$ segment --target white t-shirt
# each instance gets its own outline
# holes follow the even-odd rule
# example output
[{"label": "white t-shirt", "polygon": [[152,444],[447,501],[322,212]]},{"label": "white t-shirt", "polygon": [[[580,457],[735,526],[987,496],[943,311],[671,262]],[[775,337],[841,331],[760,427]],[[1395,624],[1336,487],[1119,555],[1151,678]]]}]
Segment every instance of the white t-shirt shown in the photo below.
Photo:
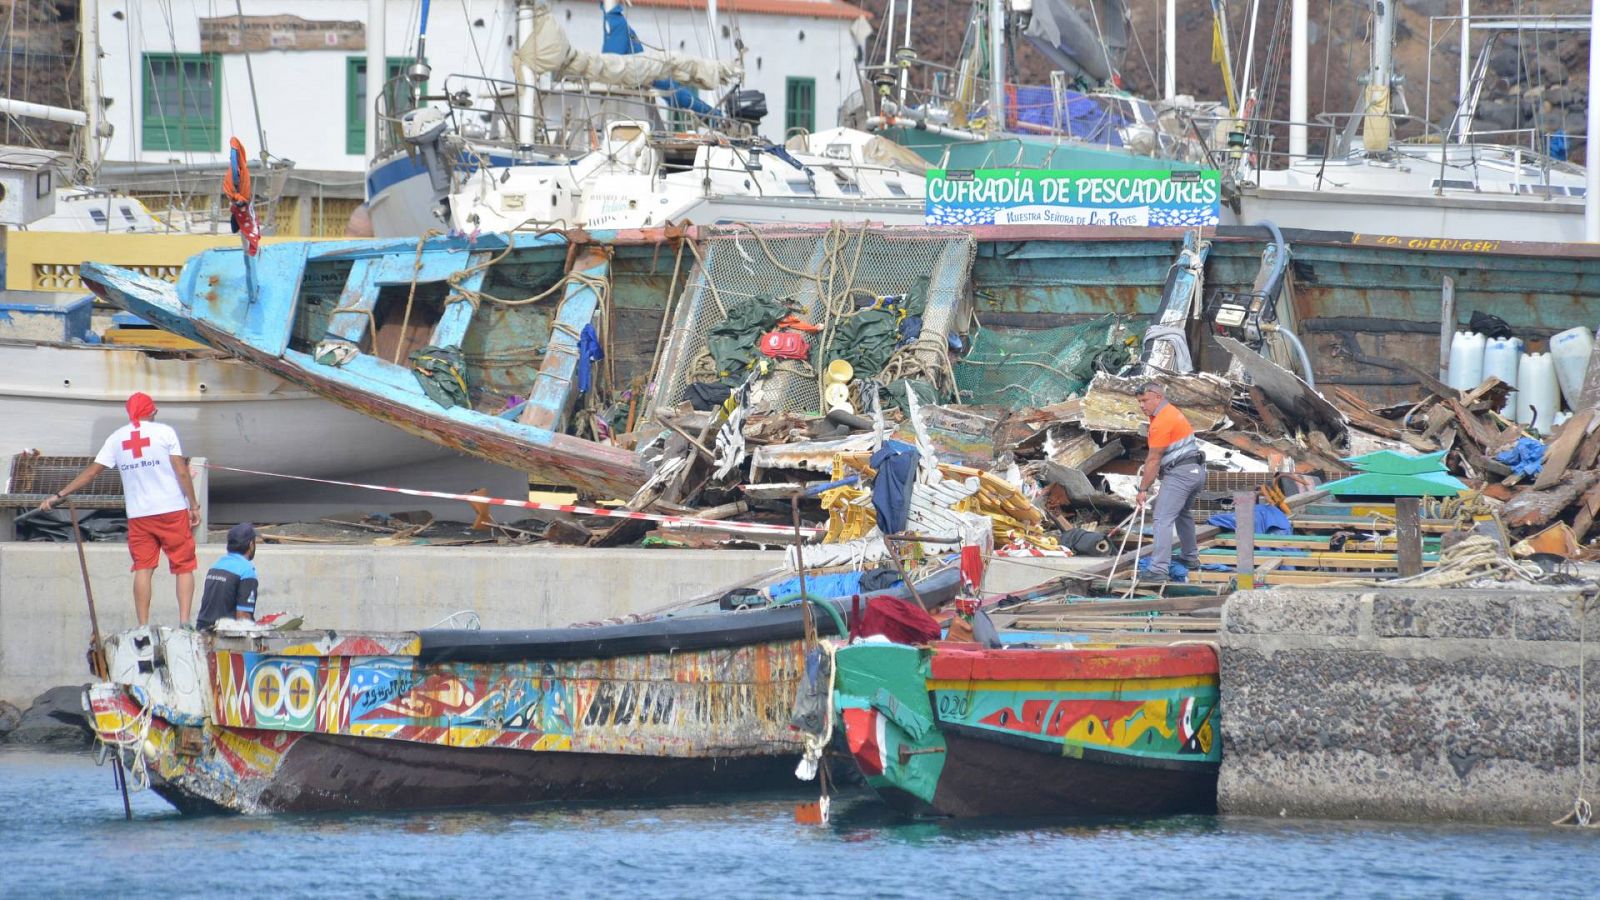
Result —
[{"label": "white t-shirt", "polygon": [[183,455],[177,434],[170,426],[147,420],[135,427],[130,423],[116,430],[106,441],[95,459],[96,464],[116,469],[120,473],[128,518],[152,516],[188,509],[188,502],[171,462],[171,456]]}]

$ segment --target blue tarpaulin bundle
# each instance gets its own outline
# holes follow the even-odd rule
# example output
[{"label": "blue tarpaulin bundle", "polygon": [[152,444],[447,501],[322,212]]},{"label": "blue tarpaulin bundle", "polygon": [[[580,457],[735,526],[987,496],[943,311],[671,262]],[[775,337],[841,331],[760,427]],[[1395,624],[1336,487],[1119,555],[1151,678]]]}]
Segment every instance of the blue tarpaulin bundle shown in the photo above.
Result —
[{"label": "blue tarpaulin bundle", "polygon": [[[1255,534],[1292,534],[1293,530],[1289,517],[1278,507],[1258,503],[1254,506]],[[1229,531],[1236,531],[1236,517],[1233,512],[1215,514],[1207,519],[1207,523]]]},{"label": "blue tarpaulin bundle", "polygon": [[1544,444],[1532,438],[1522,437],[1510,448],[1496,455],[1496,460],[1512,467],[1514,474],[1525,477],[1537,476],[1541,471],[1545,450]]}]

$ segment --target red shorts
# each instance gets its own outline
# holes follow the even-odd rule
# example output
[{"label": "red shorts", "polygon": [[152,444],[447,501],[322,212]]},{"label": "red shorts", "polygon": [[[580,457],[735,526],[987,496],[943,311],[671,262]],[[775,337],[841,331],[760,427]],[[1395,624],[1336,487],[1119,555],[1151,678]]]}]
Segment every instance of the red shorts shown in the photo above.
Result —
[{"label": "red shorts", "polygon": [[197,569],[196,552],[193,532],[189,524],[187,509],[172,512],[129,519],[128,547],[133,560],[132,571],[154,569],[158,566],[161,550],[167,554],[170,573],[175,574],[193,572]]}]

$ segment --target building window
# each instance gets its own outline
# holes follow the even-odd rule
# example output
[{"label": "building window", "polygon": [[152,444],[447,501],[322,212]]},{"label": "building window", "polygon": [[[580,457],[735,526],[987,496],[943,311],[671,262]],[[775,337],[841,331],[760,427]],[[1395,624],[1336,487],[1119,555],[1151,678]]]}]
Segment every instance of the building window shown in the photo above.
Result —
[{"label": "building window", "polygon": [[[365,153],[366,128],[368,121],[376,112],[367,102],[366,79],[366,58],[362,56],[347,57],[347,105],[346,150],[347,154],[360,155]],[[388,115],[397,115],[409,102],[402,86],[392,82],[403,75],[413,59],[409,57],[403,58],[386,58],[386,82],[390,87]],[[420,92],[425,94],[428,86],[424,82]]]},{"label": "building window", "polygon": [[220,68],[218,54],[144,54],[143,61],[142,123],[142,148],[147,151],[200,151],[219,152],[222,148],[220,114]]},{"label": "building window", "polygon": [[815,132],[815,78],[790,78],[786,82],[785,135],[797,129],[803,129],[807,132]]}]

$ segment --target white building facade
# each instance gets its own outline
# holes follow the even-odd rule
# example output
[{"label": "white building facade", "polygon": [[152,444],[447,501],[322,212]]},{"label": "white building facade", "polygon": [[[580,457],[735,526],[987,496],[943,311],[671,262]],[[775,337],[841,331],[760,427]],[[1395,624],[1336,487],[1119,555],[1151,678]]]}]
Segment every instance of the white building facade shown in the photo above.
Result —
[{"label": "white building facade", "polygon": [[[240,0],[246,26],[240,30],[234,4],[217,0],[96,0],[100,56],[95,79],[111,136],[101,140],[100,159],[113,162],[201,164],[225,161],[228,139],[237,135],[254,157],[263,138],[272,156],[293,160],[297,170],[361,173],[366,169],[365,134],[373,110],[365,95],[367,0]],[[791,127],[818,130],[836,125],[841,101],[857,89],[858,35],[865,35],[864,11],[840,0],[746,0],[719,4],[718,27],[712,34],[703,0],[639,0],[629,8],[630,23],[646,46],[676,53],[734,59],[741,41],[746,73],[744,88],[764,91],[770,112],[760,131],[776,141]],[[427,57],[432,69],[431,89],[438,90],[451,73],[511,80],[516,28],[516,0],[462,0],[433,4],[427,28]],[[388,0],[384,40],[391,73],[402,71],[416,53],[420,0]],[[575,47],[598,50],[601,44],[601,8],[597,0],[546,0]]]}]

